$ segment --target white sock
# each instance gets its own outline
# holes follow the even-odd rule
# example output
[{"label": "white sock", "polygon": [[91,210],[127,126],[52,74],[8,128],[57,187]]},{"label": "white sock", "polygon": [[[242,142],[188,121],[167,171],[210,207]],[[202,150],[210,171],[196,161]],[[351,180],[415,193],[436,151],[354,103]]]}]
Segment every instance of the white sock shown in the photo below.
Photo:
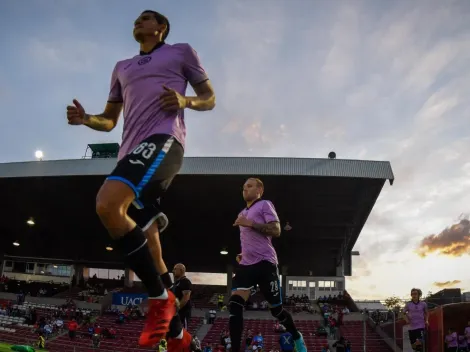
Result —
[{"label": "white sock", "polygon": [[168,293],[166,289],[165,289],[163,293],[160,296],[156,297],[150,297],[148,298],[155,299],[159,299],[164,300],[168,299]]},{"label": "white sock", "polygon": [[184,330],[182,329],[179,335],[174,338],[178,339],[182,339],[184,335]]}]

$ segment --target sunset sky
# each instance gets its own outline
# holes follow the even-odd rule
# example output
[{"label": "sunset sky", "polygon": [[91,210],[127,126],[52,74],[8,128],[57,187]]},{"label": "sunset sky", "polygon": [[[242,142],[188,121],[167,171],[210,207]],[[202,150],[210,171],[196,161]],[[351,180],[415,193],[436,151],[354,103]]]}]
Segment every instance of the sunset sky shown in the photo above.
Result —
[{"label": "sunset sky", "polygon": [[110,134],[67,126],[64,107],[77,97],[89,112],[101,113],[107,98],[111,71],[117,61],[139,53],[132,36],[133,21],[143,9],[155,9],[170,17],[172,29],[168,43],[188,42],[197,50],[216,90],[218,107],[209,113],[188,112],[186,116],[188,131],[187,156],[247,156],[326,157],[330,150],[335,150],[339,159],[390,160],[396,177],[394,186],[386,185],[356,245],[362,256],[354,258],[354,275],[348,279],[347,287],[354,298],[382,298],[392,295],[407,296],[411,287],[419,287],[425,292],[447,287],[460,287],[470,291],[470,226],[465,217],[470,211],[470,69],[470,2],[453,0],[342,1],[268,0],[250,1],[192,0],[166,1],[29,0],[25,1],[3,0],[0,13],[0,44],[3,49],[0,58],[0,162],[33,160],[35,149],[44,150],[45,159],[81,158],[88,143],[119,141],[123,122]]}]

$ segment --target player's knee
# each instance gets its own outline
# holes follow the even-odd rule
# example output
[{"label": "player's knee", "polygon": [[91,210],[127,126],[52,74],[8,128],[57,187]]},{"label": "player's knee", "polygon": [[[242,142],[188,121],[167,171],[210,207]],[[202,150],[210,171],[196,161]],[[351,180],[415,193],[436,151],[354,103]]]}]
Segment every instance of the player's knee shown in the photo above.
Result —
[{"label": "player's knee", "polygon": [[236,295],[232,295],[229,300],[229,308],[230,316],[238,317],[242,317],[243,315],[243,311],[245,303],[245,301],[242,296]]},{"label": "player's knee", "polygon": [[273,317],[278,318],[279,315],[282,315],[284,310],[282,305],[281,305],[274,307],[270,308],[270,311]]},{"label": "player's knee", "polygon": [[126,218],[127,210],[135,195],[131,189],[126,185],[118,181],[107,181],[101,188],[98,193],[96,200],[96,212],[105,225],[111,221],[115,222],[117,218]]},{"label": "player's knee", "polygon": [[270,309],[272,316],[279,320],[282,323],[288,321],[292,321],[292,317],[290,313],[286,310],[284,309],[282,305],[280,305]]}]

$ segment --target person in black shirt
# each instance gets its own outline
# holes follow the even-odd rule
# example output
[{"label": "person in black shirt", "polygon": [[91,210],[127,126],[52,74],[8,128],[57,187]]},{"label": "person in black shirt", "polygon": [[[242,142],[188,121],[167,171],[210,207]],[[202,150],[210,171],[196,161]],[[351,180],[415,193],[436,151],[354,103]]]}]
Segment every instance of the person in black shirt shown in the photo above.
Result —
[{"label": "person in black shirt", "polygon": [[341,336],[339,340],[333,344],[333,347],[336,347],[336,352],[346,352],[347,344],[347,342],[343,336]]},{"label": "person in black shirt", "polygon": [[190,298],[191,296],[192,284],[190,280],[186,277],[186,269],[183,264],[179,263],[174,266],[173,270],[174,278],[174,282],[172,290],[176,297],[179,301],[179,309],[178,314],[180,317],[183,326],[186,330],[188,327],[189,321],[191,317],[191,302]]}]

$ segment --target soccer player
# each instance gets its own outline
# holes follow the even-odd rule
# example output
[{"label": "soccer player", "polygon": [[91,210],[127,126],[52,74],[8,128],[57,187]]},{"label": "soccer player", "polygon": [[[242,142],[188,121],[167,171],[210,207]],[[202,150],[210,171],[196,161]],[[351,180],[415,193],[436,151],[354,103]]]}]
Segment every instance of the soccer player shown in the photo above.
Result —
[{"label": "soccer player", "polygon": [[422,291],[414,287],[411,291],[411,301],[406,304],[404,310],[405,316],[404,316],[406,323],[410,325],[409,333],[409,337],[411,345],[414,350],[421,350],[419,346],[423,344],[424,340],[424,336],[425,328],[429,325],[428,318],[428,310],[426,302],[421,301]]},{"label": "soccer player", "polygon": [[243,328],[243,312],[244,306],[251,293],[251,289],[258,285],[261,292],[269,305],[272,315],[282,323],[288,332],[292,334],[297,352],[307,352],[306,346],[302,335],[296,328],[290,313],[283,309],[277,255],[272,243],[272,238],[280,236],[281,230],[278,216],[273,205],[270,201],[261,199],[264,191],[264,186],[262,180],[255,178],[248,178],[243,187],[243,197],[246,203],[246,208],[240,212],[233,225],[240,228],[241,252],[237,257],[239,261],[239,266],[233,279],[232,288],[232,295],[229,300],[229,309],[230,313],[229,324],[232,346],[232,352],[240,352],[241,339]]},{"label": "soccer player", "polygon": [[[117,166],[99,190],[96,202],[96,210],[103,224],[124,254],[126,263],[144,283],[149,293],[149,310],[144,328],[138,343],[143,346],[154,346],[165,336],[169,329],[170,322],[176,312],[174,294],[166,290],[159,276],[149,248],[149,242],[142,229],[149,221],[135,222],[128,214],[129,207],[146,208],[152,207],[168,187],[182,165],[186,132],[183,110],[190,109],[199,111],[212,110],[215,105],[215,95],[211,84],[194,50],[187,44],[165,44],[170,28],[168,18],[154,11],[145,10],[135,21],[133,33],[135,39],[140,45],[140,53],[132,58],[118,62],[112,74],[109,98],[103,113],[96,115],[88,114],[77,100],[67,107],[67,117],[70,125],[84,125],[99,131],[110,131],[116,126],[120,113],[124,108],[124,128]],[[185,96],[188,81],[197,95],[193,97]],[[150,222],[158,213],[153,213]]]}]

